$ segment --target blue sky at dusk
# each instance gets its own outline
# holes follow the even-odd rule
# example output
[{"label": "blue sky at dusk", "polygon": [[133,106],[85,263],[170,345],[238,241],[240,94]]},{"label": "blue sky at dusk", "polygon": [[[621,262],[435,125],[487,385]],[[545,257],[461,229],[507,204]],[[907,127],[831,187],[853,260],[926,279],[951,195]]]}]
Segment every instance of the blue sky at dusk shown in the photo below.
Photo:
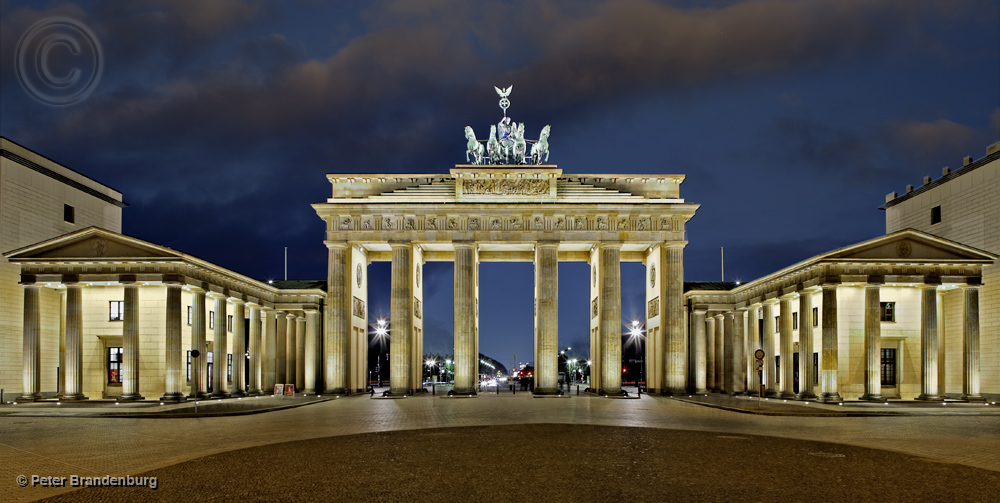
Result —
[{"label": "blue sky at dusk", "polygon": [[[720,247],[725,247],[725,280],[749,281],[816,254],[884,234],[884,195],[961,165],[963,156],[983,157],[987,146],[1000,140],[1000,1],[843,0],[455,2],[451,1],[394,2],[244,1],[232,0],[36,2],[0,0],[0,134],[124,193],[124,233],[180,250],[258,279],[281,279],[284,247],[289,247],[289,278],[326,278],[324,225],[309,205],[329,197],[328,173],[443,173],[465,159],[464,126],[471,125],[482,138],[502,115],[493,86],[513,86],[508,113],[534,139],[545,124],[552,124],[550,161],[569,173],[685,174],[680,196],[702,206],[689,224],[684,278],[691,282],[720,280]],[[57,107],[36,98],[19,73],[19,44],[38,22],[65,17],[89,29],[99,43],[100,78],[85,99]],[[532,264],[488,263],[481,265],[481,352],[505,362],[530,360],[532,348]],[[425,266],[425,351],[449,353],[452,342],[452,263]],[[580,263],[560,264],[560,344],[587,355],[587,265]],[[623,317],[642,316],[644,267],[623,263]],[[389,313],[389,264],[370,265],[370,314]],[[51,74],[68,76],[80,59],[64,47],[51,52]]]}]

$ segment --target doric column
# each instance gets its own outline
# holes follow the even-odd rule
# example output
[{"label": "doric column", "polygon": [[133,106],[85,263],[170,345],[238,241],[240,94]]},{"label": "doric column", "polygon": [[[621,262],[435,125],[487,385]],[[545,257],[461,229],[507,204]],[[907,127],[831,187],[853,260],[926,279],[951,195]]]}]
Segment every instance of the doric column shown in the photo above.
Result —
[{"label": "doric column", "polygon": [[478,356],[475,349],[476,345],[475,321],[476,309],[475,271],[476,265],[476,252],[475,245],[471,243],[455,243],[454,278],[454,369],[455,375],[454,394],[476,394],[476,378],[478,367]]},{"label": "doric column", "polygon": [[184,379],[182,339],[181,335],[182,319],[182,288],[179,281],[164,279],[166,298],[164,335],[165,343],[165,392],[160,401],[184,401],[183,388]]},{"label": "doric column", "polygon": [[88,398],[83,394],[83,362],[82,358],[83,320],[82,296],[84,285],[76,282],[66,282],[66,353],[65,357],[66,365],[65,369],[66,387],[63,396],[64,400],[84,400]]},{"label": "doric column", "polygon": [[946,321],[944,307],[944,292],[938,289],[936,302],[937,308],[937,329],[938,351],[938,393],[943,400],[947,395],[946,378],[946,355],[945,332]]},{"label": "doric column", "polygon": [[265,395],[271,394],[277,382],[276,377],[276,343],[277,321],[277,312],[273,309],[266,306],[262,308],[262,323],[263,327],[261,373],[261,393]]},{"label": "doric column", "polygon": [[248,305],[249,307],[249,362],[250,374],[248,378],[249,385],[248,396],[258,396],[262,394],[262,348],[263,346],[260,314],[261,314],[260,305],[252,303]]},{"label": "doric column", "polygon": [[326,324],[324,330],[325,385],[327,394],[346,394],[348,390],[348,371],[349,349],[348,338],[350,331],[350,315],[351,288],[348,281],[349,263],[348,245],[344,243],[327,243],[328,251],[328,282],[326,304]]},{"label": "doric column", "polygon": [[864,356],[865,360],[864,373],[865,381],[864,394],[860,400],[880,401],[884,399],[881,393],[881,357],[880,353],[881,345],[880,326],[881,322],[880,289],[883,278],[879,276],[869,276],[868,282],[865,286],[864,310],[865,314],[864,323],[865,337]]},{"label": "doric column", "polygon": [[301,391],[305,389],[305,344],[306,340],[305,327],[305,315],[298,315],[295,320],[296,341],[295,344],[295,363],[296,389]]},{"label": "doric column", "polygon": [[212,398],[226,398],[230,396],[227,390],[226,370],[228,349],[227,338],[227,295],[214,293],[208,295],[215,300],[215,316],[213,340],[213,387]]},{"label": "doric column", "polygon": [[686,390],[687,362],[686,333],[684,324],[683,301],[683,252],[687,242],[669,242],[665,245],[667,250],[666,271],[666,282],[664,296],[663,311],[660,322],[661,330],[665,330],[664,337],[664,394],[670,395],[677,394],[684,394]]},{"label": "doric column", "polygon": [[724,348],[725,334],[725,316],[721,313],[715,315],[714,358],[714,369],[713,392],[724,392],[725,370],[724,358],[725,352]]},{"label": "doric column", "polygon": [[124,287],[123,328],[123,347],[122,374],[123,394],[119,397],[120,401],[143,399],[139,391],[140,356],[139,341],[139,286],[132,277],[121,281]]},{"label": "doric column", "polygon": [[774,338],[775,330],[775,326],[773,314],[773,306],[776,302],[773,300],[768,300],[763,303],[762,312],[763,321],[762,348],[765,353],[763,374],[764,374],[765,397],[773,397],[777,396],[776,381],[776,374],[777,370],[776,361],[776,347]]},{"label": "doric column", "polygon": [[940,277],[925,277],[921,290],[921,393],[917,400],[937,401],[941,400],[938,388],[938,374],[937,303],[937,288],[940,283]]},{"label": "doric column", "polygon": [[814,335],[813,330],[812,299],[813,291],[800,291],[799,300],[799,390],[797,398],[801,400],[815,400],[817,397],[814,391],[814,376],[813,361],[814,355],[813,341]]},{"label": "doric column", "polygon": [[600,270],[602,275],[601,294],[601,307],[600,330],[602,345],[602,391],[608,395],[622,395],[621,382],[622,371],[621,362],[622,343],[620,260],[621,243],[601,243],[599,249],[601,265]]},{"label": "doric column", "polygon": [[750,306],[747,312],[747,356],[746,354],[747,362],[746,366],[748,373],[747,381],[749,386],[747,391],[749,396],[756,396],[760,394],[760,373],[757,369],[755,353],[757,349],[760,349],[759,328],[759,314],[756,306]]},{"label": "doric column", "polygon": [[41,321],[39,299],[41,286],[34,283],[34,277],[28,279],[22,279],[23,291],[23,351],[22,355],[23,369],[22,373],[23,379],[23,388],[22,395],[16,400],[24,402],[30,402],[41,398],[40,387],[40,329]]},{"label": "doric column", "polygon": [[207,397],[207,354],[206,331],[206,298],[205,291],[200,288],[192,288],[191,352],[197,351],[200,356],[194,357],[192,352],[191,364],[192,366],[189,398],[197,399]]},{"label": "doric column", "polygon": [[297,347],[296,343],[297,335],[297,315],[293,313],[289,312],[286,316],[285,358],[286,384],[293,384],[295,390],[299,392],[300,388],[297,379]]},{"label": "doric column", "polygon": [[968,284],[963,287],[964,295],[963,340],[963,391],[962,398],[971,402],[981,401],[985,400],[980,393],[980,343],[979,338],[980,334],[979,317],[979,284]]},{"label": "doric column", "polygon": [[233,299],[233,320],[232,331],[233,335],[232,366],[232,386],[229,394],[234,397],[246,396],[246,381],[245,377],[246,355],[245,302],[241,299]]},{"label": "doric column", "polygon": [[785,295],[780,297],[779,310],[780,324],[779,329],[780,363],[780,375],[779,398],[795,398],[794,387],[793,326],[791,302],[794,297],[793,295]]},{"label": "doric column", "polygon": [[57,386],[57,398],[63,398],[66,391],[66,331],[67,322],[66,318],[67,304],[67,290],[64,288],[58,290],[60,299],[59,336],[59,368]]},{"label": "doric column", "polygon": [[841,402],[838,385],[838,371],[839,367],[838,356],[837,291],[839,279],[828,278],[826,283],[822,284],[822,350],[820,362],[821,366],[820,375],[821,393],[819,399],[824,402]]},{"label": "doric column", "polygon": [[694,308],[693,312],[692,325],[692,350],[694,357],[694,393],[701,394],[707,393],[707,359],[706,344],[707,340],[706,329],[706,310]]},{"label": "doric column", "polygon": [[536,336],[535,373],[536,378],[534,390],[534,394],[555,394],[559,392],[558,383],[558,243],[537,243],[535,249],[535,277],[537,297],[536,322],[537,331]]},{"label": "doric column", "polygon": [[288,313],[278,309],[275,313],[276,318],[275,325],[275,351],[274,355],[275,381],[276,384],[289,384],[291,380],[288,377],[286,373],[286,345]]},{"label": "doric column", "polygon": [[715,346],[716,330],[716,319],[715,315],[706,316],[705,323],[705,336],[706,358],[706,392],[710,392],[715,390],[716,373],[715,362],[716,344]]},{"label": "doric column", "polygon": [[310,394],[315,393],[320,389],[317,385],[317,380],[319,376],[319,370],[318,366],[320,362],[319,357],[319,311],[315,309],[307,309],[305,312],[305,333],[304,386],[304,392]]},{"label": "doric column", "polygon": [[[412,305],[413,297],[411,277],[412,257],[412,243],[390,243],[392,251],[391,261],[390,334],[390,395],[408,395],[413,393],[410,384],[411,339],[412,335]],[[476,369],[475,364],[478,359],[473,354],[471,362],[464,362]],[[456,394],[458,391],[458,368],[456,364]],[[475,369],[473,372],[471,385],[474,389]],[[456,285],[458,273],[456,263]],[[457,329],[454,338],[458,339]],[[456,361],[458,356],[456,351]]]},{"label": "doric column", "polygon": [[738,395],[745,393],[745,375],[746,371],[745,348],[745,309],[738,309],[733,316],[733,352],[731,368],[732,375],[731,382],[731,394]]},{"label": "doric column", "polygon": [[734,371],[734,312],[730,311],[723,314],[723,355],[722,359],[723,363],[722,381],[720,385],[720,389],[723,393],[730,394],[733,392]]}]

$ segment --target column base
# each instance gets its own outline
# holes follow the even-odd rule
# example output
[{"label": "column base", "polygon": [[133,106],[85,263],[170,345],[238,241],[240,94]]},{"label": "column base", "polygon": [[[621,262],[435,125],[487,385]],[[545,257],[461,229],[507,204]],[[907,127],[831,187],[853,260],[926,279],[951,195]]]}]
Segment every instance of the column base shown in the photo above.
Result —
[{"label": "column base", "polygon": [[206,392],[202,391],[198,392],[193,392],[188,395],[188,399],[198,400],[210,398],[210,394]]},{"label": "column base", "polygon": [[840,395],[836,392],[822,392],[818,398],[818,401],[825,403],[842,402],[843,400]]},{"label": "column base", "polygon": [[449,395],[478,395],[476,388],[455,388],[451,391],[449,391]]},{"label": "column base", "polygon": [[778,392],[777,392],[773,390],[765,390],[764,397],[765,398],[778,398],[779,396]]},{"label": "column base", "polygon": [[921,394],[914,400],[921,401],[928,401],[937,402],[944,401],[944,398],[938,395],[925,394]]},{"label": "column base", "polygon": [[777,393],[776,398],[783,399],[795,399],[797,395],[793,392],[789,391],[784,391],[784,390]]},{"label": "column base", "polygon": [[160,401],[167,402],[184,402],[188,398],[181,393],[169,393],[164,395],[160,399]]},{"label": "column base", "polygon": [[[383,396],[413,396],[413,389],[404,388],[392,389],[391,387],[389,391],[383,392]],[[347,394],[346,390],[344,394]]]},{"label": "column base", "polygon": [[625,390],[619,388],[618,390],[610,391],[602,389],[598,390],[598,395],[609,397],[619,397],[628,395]]},{"label": "column base", "polygon": [[531,392],[534,395],[560,395],[564,393],[561,389],[553,388],[537,388]]},{"label": "column base", "polygon": [[313,395],[318,394],[315,388],[308,388],[302,391],[305,394],[311,394]]},{"label": "column base", "polygon": [[963,394],[959,399],[971,402],[986,402],[985,398],[981,395],[977,394],[978,395],[969,395]]},{"label": "column base", "polygon": [[858,399],[861,401],[885,401],[885,398],[880,394],[871,394],[867,393]]},{"label": "column base", "polygon": [[59,399],[65,401],[79,401],[88,400],[89,398],[81,393],[76,393],[74,394],[66,394],[62,395]]},{"label": "column base", "polygon": [[264,394],[259,390],[255,389],[251,389],[251,390],[247,392],[247,396],[261,396]]},{"label": "column base", "polygon": [[819,397],[815,393],[811,392],[801,392],[795,396],[796,400],[805,401],[814,401]]},{"label": "column base", "polygon": [[230,392],[229,396],[238,398],[239,397],[243,397],[248,396],[247,393],[241,390],[238,390]]},{"label": "column base", "polygon": [[227,392],[223,391],[219,391],[217,392],[213,392],[210,396],[209,394],[209,398],[216,399],[221,399],[230,398],[230,394]]},{"label": "column base", "polygon": [[34,394],[27,394],[19,396],[15,401],[20,402],[32,402],[43,399],[41,393],[36,393]]},{"label": "column base", "polygon": [[[686,388],[682,388],[680,389],[667,387],[660,390],[658,394],[662,396],[677,396],[690,394]],[[647,394],[657,394],[656,390],[651,389],[647,391]]]},{"label": "column base", "polygon": [[324,391],[323,394],[334,395],[347,395],[349,391],[345,388],[331,388]]},{"label": "column base", "polygon": [[117,398],[117,401],[122,402],[129,402],[142,400],[146,399],[138,393],[133,393],[126,395],[122,395]]}]

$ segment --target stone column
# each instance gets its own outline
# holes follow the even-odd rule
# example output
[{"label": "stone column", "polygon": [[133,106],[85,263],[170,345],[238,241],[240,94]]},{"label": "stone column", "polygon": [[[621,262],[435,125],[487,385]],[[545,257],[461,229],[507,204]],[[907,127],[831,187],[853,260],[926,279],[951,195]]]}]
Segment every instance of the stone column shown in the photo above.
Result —
[{"label": "stone column", "polygon": [[723,349],[722,353],[723,371],[721,374],[722,378],[720,385],[720,389],[723,393],[730,394],[733,392],[734,371],[734,360],[733,356],[734,350],[734,312],[730,311],[723,314]]},{"label": "stone column", "polygon": [[946,376],[946,355],[945,332],[946,321],[944,311],[944,292],[938,289],[937,296],[937,329],[938,351],[938,393],[943,400],[947,397]]},{"label": "stone column", "polygon": [[67,293],[66,289],[59,289],[60,302],[59,335],[59,370],[57,378],[57,398],[63,398],[66,391],[66,328],[67,322],[66,318],[67,304]]},{"label": "stone column", "polygon": [[865,379],[865,391],[860,400],[880,401],[884,399],[881,393],[881,360],[880,349],[881,345],[880,328],[881,319],[880,296],[880,286],[883,277],[870,276],[865,287],[865,317],[864,321],[865,337],[865,369],[864,373]]},{"label": "stone column", "polygon": [[699,394],[704,394],[708,392],[707,387],[707,363],[706,340],[707,342],[706,327],[707,321],[705,316],[707,311],[697,308],[693,310],[692,329],[692,342],[695,366],[694,371],[695,384],[694,389],[694,393]]},{"label": "stone column", "polygon": [[745,376],[747,367],[744,350],[746,346],[745,333],[745,309],[738,309],[733,316],[733,351],[731,371],[732,373],[732,385],[731,392],[735,395],[745,394]]},{"label": "stone column", "polygon": [[663,394],[672,395],[686,393],[687,362],[686,331],[684,326],[683,299],[683,252],[687,242],[669,242],[665,245],[667,249],[667,256],[665,272],[666,280],[664,295],[663,311],[660,320],[661,330],[665,330],[664,337],[664,387]]},{"label": "stone column", "polygon": [[262,335],[260,315],[260,305],[251,303],[249,306],[249,340],[250,375],[248,377],[249,385],[248,396],[258,396],[262,394],[262,340],[261,335]]},{"label": "stone column", "polygon": [[838,388],[839,351],[838,344],[837,303],[837,289],[839,281],[828,278],[826,283],[822,284],[822,351],[820,361],[821,368],[820,375],[821,393],[819,399],[824,402],[838,402],[842,401]]},{"label": "stone column", "polygon": [[348,374],[350,319],[351,288],[348,279],[350,263],[347,243],[328,243],[328,281],[326,305],[326,321],[324,332],[325,385],[327,394],[341,395],[348,393]]},{"label": "stone column", "polygon": [[164,334],[165,340],[165,392],[160,401],[184,401],[183,384],[185,379],[182,343],[182,288],[180,282],[176,280],[164,280],[166,297]]},{"label": "stone column", "polygon": [[88,399],[83,393],[83,355],[82,351],[83,333],[83,315],[82,296],[84,285],[74,282],[66,282],[66,342],[65,369],[66,385],[63,396],[63,400],[83,400]]},{"label": "stone column", "polygon": [[715,341],[716,335],[716,319],[714,315],[706,317],[705,337],[706,355],[706,392],[710,392],[715,390],[716,372],[716,361],[715,357],[716,347]]},{"label": "stone column", "polygon": [[[391,260],[390,335],[390,395],[410,395],[413,391],[410,387],[410,373],[412,326],[412,309],[413,297],[411,277],[412,259],[412,246],[409,242],[403,243],[390,243],[392,251]],[[475,372],[477,359],[476,355],[472,355],[471,360],[464,363],[472,368],[472,383],[468,385],[475,389]],[[456,394],[459,388],[458,375],[458,365],[456,365]],[[458,276],[458,267],[456,258],[456,285]],[[457,345],[458,336],[457,327],[455,337]],[[469,372],[468,367],[464,371]],[[456,361],[458,356],[456,351]]]},{"label": "stone column", "polygon": [[602,344],[602,388],[604,393],[608,395],[621,395],[623,392],[621,388],[622,366],[621,356],[622,344],[620,259],[621,243],[601,243],[599,250],[601,264],[600,269],[602,275],[600,333]]},{"label": "stone column", "polygon": [[306,340],[305,325],[305,315],[298,315],[295,320],[296,341],[295,342],[295,367],[296,369],[295,376],[296,389],[300,391],[305,389],[305,344]]},{"label": "stone column", "polygon": [[724,348],[725,334],[725,318],[723,314],[719,312],[715,317],[714,358],[714,385],[712,391],[717,392],[724,392],[725,370],[724,358],[725,352]]},{"label": "stone column", "polygon": [[16,401],[29,402],[43,398],[40,392],[40,329],[41,321],[39,299],[41,285],[34,284],[34,277],[29,280],[22,279],[24,297],[23,302],[23,351],[22,355],[23,369],[23,388],[22,395]]},{"label": "stone column", "polygon": [[814,372],[813,367],[814,351],[813,337],[814,339],[812,312],[812,297],[813,291],[808,290],[800,292],[799,299],[799,391],[797,398],[801,400],[815,400],[817,397],[814,391]]},{"label": "stone column", "polygon": [[227,390],[226,370],[228,349],[227,338],[227,296],[223,294],[209,294],[215,301],[215,318],[213,340],[213,387],[212,398],[227,398],[231,395]]},{"label": "stone column", "polygon": [[961,398],[973,402],[980,402],[985,400],[980,393],[980,351],[979,294],[979,284],[969,284],[963,287],[964,295],[963,340],[963,393]]},{"label": "stone column", "polygon": [[274,388],[277,383],[276,376],[276,343],[277,321],[277,312],[273,309],[269,307],[262,307],[262,322],[263,326],[261,376],[261,394],[268,395],[273,393]]},{"label": "stone column", "polygon": [[290,312],[286,316],[286,337],[285,356],[286,384],[292,384],[297,392],[301,389],[297,380],[297,339],[298,335],[297,330],[297,315]]},{"label": "stone column", "polygon": [[762,313],[763,321],[762,348],[765,353],[763,374],[764,374],[765,397],[775,397],[778,395],[776,387],[776,376],[777,368],[775,356],[776,356],[776,347],[774,339],[775,330],[775,326],[773,314],[773,306],[776,301],[771,300],[763,302]]},{"label": "stone column", "polygon": [[749,386],[748,393],[749,396],[758,396],[760,393],[760,383],[761,385],[760,373],[757,369],[755,353],[757,349],[760,349],[759,335],[759,317],[757,307],[751,306],[747,312],[747,323],[748,329],[747,346],[747,360],[748,382]]},{"label": "stone column", "polygon": [[278,309],[275,313],[276,318],[275,323],[275,351],[274,355],[275,367],[275,384],[290,384],[286,371],[286,367],[287,363],[286,358],[286,346],[288,313]]},{"label": "stone column", "polygon": [[941,401],[938,388],[938,363],[937,314],[938,310],[937,301],[937,288],[940,283],[940,277],[925,277],[924,283],[921,287],[921,363],[922,373],[921,380],[922,388],[917,400]]},{"label": "stone column", "polygon": [[537,332],[534,394],[558,394],[558,279],[558,243],[537,243],[535,249],[535,275],[537,298],[536,322]]},{"label": "stone column", "polygon": [[141,400],[145,398],[141,396],[139,389],[140,358],[139,337],[139,286],[135,282],[133,277],[122,281],[124,288],[123,328],[123,349],[122,374],[123,394],[119,397],[119,401]]},{"label": "stone column", "polygon": [[246,380],[245,376],[246,354],[245,302],[241,299],[233,299],[233,319],[232,334],[233,332],[232,384],[230,395],[234,397],[238,397],[247,396],[246,389]]},{"label": "stone column", "polygon": [[476,267],[475,245],[470,243],[455,243],[454,280],[454,367],[455,377],[454,394],[476,394],[476,379],[478,367],[478,356],[475,349],[475,322],[476,310],[475,271]]},{"label": "stone column", "polygon": [[779,398],[795,398],[794,387],[793,322],[792,317],[791,302],[794,297],[793,295],[785,295],[780,297],[779,310],[780,321],[779,332],[779,341],[781,361],[780,366],[780,375]]},{"label": "stone column", "polygon": [[192,356],[191,384],[189,398],[195,399],[207,397],[207,354],[206,331],[206,298],[205,291],[200,288],[192,288],[192,313],[191,336],[191,350],[199,353],[198,357]]},{"label": "stone column", "polygon": [[305,336],[304,379],[304,393],[313,394],[322,388],[317,387],[317,380],[319,376],[319,324],[318,326],[319,312],[315,309],[307,309],[305,312]]}]

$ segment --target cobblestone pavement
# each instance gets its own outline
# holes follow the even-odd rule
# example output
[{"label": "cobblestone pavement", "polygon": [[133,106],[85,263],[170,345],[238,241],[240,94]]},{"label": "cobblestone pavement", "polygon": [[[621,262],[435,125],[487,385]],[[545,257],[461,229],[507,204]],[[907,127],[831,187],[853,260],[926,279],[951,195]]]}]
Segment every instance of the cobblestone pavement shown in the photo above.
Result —
[{"label": "cobblestone pavement", "polygon": [[32,500],[65,492],[66,488],[18,487],[17,475],[71,476],[135,475],[198,458],[244,448],[294,441],[386,431],[524,424],[568,424],[650,428],[764,436],[836,443],[898,452],[1000,472],[1000,416],[989,414],[965,415],[922,415],[855,417],[815,417],[755,415],[708,407],[679,400],[644,395],[639,399],[617,400],[584,395],[555,398],[536,398],[527,393],[484,394],[474,398],[451,398],[426,395],[401,399],[372,399],[364,395],[314,403],[306,406],[259,414],[220,417],[174,418],[41,417],[26,409],[0,416],[0,501]]}]

